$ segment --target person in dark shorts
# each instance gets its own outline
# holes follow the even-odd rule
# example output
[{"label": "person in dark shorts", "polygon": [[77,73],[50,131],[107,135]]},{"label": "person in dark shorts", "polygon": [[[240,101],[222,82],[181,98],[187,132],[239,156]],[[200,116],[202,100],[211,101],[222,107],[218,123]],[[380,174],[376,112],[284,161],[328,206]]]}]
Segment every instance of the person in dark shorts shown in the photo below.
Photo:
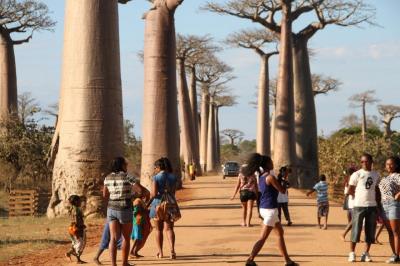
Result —
[{"label": "person in dark shorts", "polygon": [[257,179],[254,173],[252,175],[246,176],[240,171],[235,189],[234,193],[230,200],[234,199],[239,190],[240,195],[240,199],[242,207],[243,213],[242,217],[243,219],[241,225],[242,226],[250,227],[251,225],[252,212],[254,203],[257,199],[258,191]]},{"label": "person in dark shorts", "polygon": [[[327,229],[327,225],[329,210],[328,189],[328,185],[326,181],[326,177],[325,175],[321,175],[319,179],[321,180],[307,193],[307,196],[311,195],[313,192],[317,192],[317,215],[318,227],[323,229],[325,230]],[[323,228],[321,225],[321,218],[325,216],[325,222]]]},{"label": "person in dark shorts", "polygon": [[364,153],[361,158],[361,162],[362,168],[351,175],[349,182],[349,195],[352,195],[354,199],[352,227],[350,249],[348,260],[350,262],[355,262],[356,258],[355,249],[356,245],[360,240],[360,236],[364,222],[365,240],[365,244],[366,244],[364,252],[361,256],[360,261],[365,262],[372,262],[369,252],[371,244],[375,242],[376,221],[377,213],[377,200],[376,195],[380,196],[378,184],[380,178],[377,172],[373,171],[372,168],[373,160],[371,154]]}]

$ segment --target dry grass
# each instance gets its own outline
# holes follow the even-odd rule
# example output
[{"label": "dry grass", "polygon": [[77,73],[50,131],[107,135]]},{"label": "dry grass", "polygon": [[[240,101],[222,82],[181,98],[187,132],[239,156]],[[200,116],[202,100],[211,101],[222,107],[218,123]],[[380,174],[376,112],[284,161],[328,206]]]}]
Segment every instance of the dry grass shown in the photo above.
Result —
[{"label": "dry grass", "polygon": [[60,244],[64,244],[69,242],[69,238],[67,232],[67,228],[69,224],[69,218],[63,218],[49,220],[45,217],[14,217],[16,218],[2,219],[0,221],[0,261],[6,261],[11,258],[16,257]]}]

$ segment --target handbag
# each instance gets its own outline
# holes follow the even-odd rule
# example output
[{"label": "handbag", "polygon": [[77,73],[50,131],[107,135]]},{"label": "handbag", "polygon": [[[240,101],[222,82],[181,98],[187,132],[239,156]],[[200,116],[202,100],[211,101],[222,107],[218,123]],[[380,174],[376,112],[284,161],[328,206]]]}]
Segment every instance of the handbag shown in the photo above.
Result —
[{"label": "handbag", "polygon": [[156,207],[156,215],[155,220],[158,220],[174,222],[178,221],[181,217],[180,209],[174,196],[168,190],[167,184],[167,180],[165,180],[165,182],[164,191],[162,195],[160,204]]}]

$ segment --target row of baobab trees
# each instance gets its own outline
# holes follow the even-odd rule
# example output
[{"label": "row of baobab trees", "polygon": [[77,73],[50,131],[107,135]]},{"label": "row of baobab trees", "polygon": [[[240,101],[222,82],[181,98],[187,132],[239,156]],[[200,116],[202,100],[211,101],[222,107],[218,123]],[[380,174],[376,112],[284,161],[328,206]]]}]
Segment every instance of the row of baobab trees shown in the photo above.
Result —
[{"label": "row of baobab trees", "polygon": [[[355,26],[363,23],[372,24],[376,10],[359,0],[229,0],[222,4],[207,2],[202,9],[251,21],[261,26],[261,30],[252,29],[233,34],[227,41],[234,45],[254,50],[262,58],[258,94],[257,151],[263,154],[272,154],[276,165],[291,165],[296,168],[296,180],[292,183],[300,187],[310,187],[318,173],[317,125],[308,44],[309,40],[328,25]],[[48,211],[50,217],[65,214],[68,195],[77,194],[85,197],[85,215],[93,215],[102,212],[103,204],[100,188],[110,159],[123,153],[123,124],[119,42],[118,3],[125,4],[130,0],[66,0],[65,11],[63,57],[58,120],[52,144],[51,158],[54,158],[52,196]],[[210,43],[208,37],[183,36],[175,37],[174,13],[183,0],[153,0],[151,8],[143,17],[145,21],[145,34],[143,58],[144,66],[144,86],[141,178],[144,185],[149,186],[155,160],[163,155],[171,159],[179,176],[180,149],[186,163],[193,162],[203,171],[213,171],[218,163],[218,107],[234,104],[234,100],[227,91],[227,82],[233,78],[230,68],[213,56],[218,49]],[[8,114],[16,110],[12,95],[16,94],[15,64],[13,46],[30,39],[32,34],[20,41],[13,41],[11,34],[41,29],[51,30],[55,23],[48,17],[46,5],[30,0],[21,1],[21,6],[14,0],[1,0],[1,7],[1,63],[1,112]],[[279,65],[271,132],[269,106],[269,58],[278,52],[275,44],[272,51],[264,47],[271,43],[279,43]],[[295,33],[291,25],[305,15],[308,19],[313,14],[315,19]],[[200,84],[201,103],[200,120],[196,107],[197,84]],[[14,7],[26,8],[32,12],[26,12]],[[179,98],[180,125],[178,115],[178,94]],[[6,17],[14,10],[16,14]],[[177,70],[179,79],[177,84],[176,74]],[[187,86],[187,74],[190,81]]]}]

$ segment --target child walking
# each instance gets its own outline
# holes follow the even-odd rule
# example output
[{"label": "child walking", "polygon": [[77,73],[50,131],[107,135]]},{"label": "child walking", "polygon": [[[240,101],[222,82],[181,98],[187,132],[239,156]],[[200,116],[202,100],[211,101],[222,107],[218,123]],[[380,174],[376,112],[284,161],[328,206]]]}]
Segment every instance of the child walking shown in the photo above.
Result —
[{"label": "child walking", "polygon": [[86,234],[85,230],[86,226],[85,226],[83,218],[83,214],[80,208],[81,204],[81,200],[79,196],[75,195],[71,195],[68,200],[71,206],[69,212],[71,219],[71,223],[69,227],[69,234],[72,242],[71,249],[66,253],[66,257],[68,257],[71,261],[71,254],[77,258],[77,263],[80,264],[87,263],[79,258],[82,254],[86,244]]},{"label": "child walking", "polygon": [[149,212],[146,208],[145,204],[142,199],[136,198],[133,203],[133,227],[132,231],[131,238],[133,242],[132,248],[130,252],[130,257],[137,258],[144,257],[137,253],[143,248],[143,247],[152,229],[149,216]]},{"label": "child walking", "polygon": [[[314,192],[317,192],[317,196],[318,216],[318,224],[319,228],[321,228],[325,230],[327,229],[327,225],[329,209],[328,192],[328,185],[326,181],[326,177],[325,175],[321,175],[319,179],[321,180],[314,186],[312,190],[307,193],[307,197],[308,196]],[[323,228],[321,225],[321,217],[325,217],[325,222]]]}]

